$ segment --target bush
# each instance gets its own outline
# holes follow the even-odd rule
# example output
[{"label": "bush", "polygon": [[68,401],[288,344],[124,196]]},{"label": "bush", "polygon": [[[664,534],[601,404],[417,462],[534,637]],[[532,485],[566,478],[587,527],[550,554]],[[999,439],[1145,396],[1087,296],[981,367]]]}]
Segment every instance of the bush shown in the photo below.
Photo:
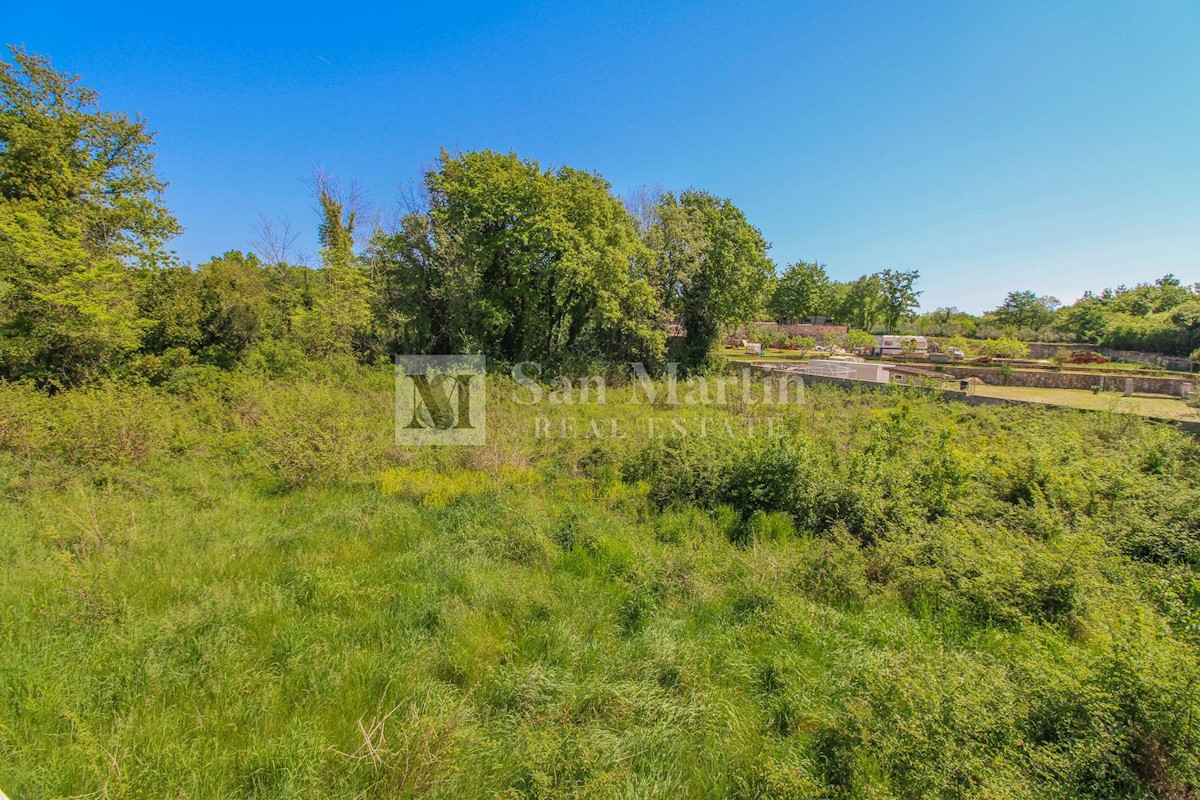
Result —
[{"label": "bush", "polygon": [[50,414],[51,447],[66,461],[86,466],[130,464],[146,460],[165,451],[176,433],[181,412],[165,395],[146,386],[104,384],[63,393],[51,399]]},{"label": "bush", "polygon": [[243,367],[247,372],[274,378],[292,378],[302,375],[309,363],[303,349],[295,341],[268,339],[254,344],[243,356]]},{"label": "bush", "polygon": [[1026,357],[1029,352],[1028,344],[1012,338],[1002,338],[985,341],[980,345],[979,350],[982,355],[997,358],[1017,359]]},{"label": "bush", "polygon": [[1101,354],[1085,350],[1071,352],[1067,363],[1076,364],[1100,364],[1109,363],[1110,359]]},{"label": "bush", "polygon": [[0,383],[0,450],[22,455],[31,455],[39,450],[48,435],[47,423],[49,398],[30,383]]},{"label": "bush", "polygon": [[252,432],[254,452],[271,473],[289,487],[346,482],[355,478],[382,456],[387,444],[387,433],[377,427],[372,431],[370,409],[364,406],[361,397],[323,383],[289,386],[267,385],[260,400],[260,415]]},{"label": "bush", "polygon": [[775,441],[755,440],[747,443],[725,438],[681,438],[653,442],[637,454],[625,466],[624,475],[627,480],[646,480],[650,485],[650,495],[661,507],[694,504],[709,508],[723,504],[729,505],[746,521],[756,512],[782,511],[792,513],[795,508],[804,466],[802,454],[796,446]]},{"label": "bush", "polygon": [[969,339],[962,335],[958,335],[950,338],[943,343],[943,351],[949,348],[955,347],[961,349],[965,355],[969,357],[973,352],[973,348]]}]

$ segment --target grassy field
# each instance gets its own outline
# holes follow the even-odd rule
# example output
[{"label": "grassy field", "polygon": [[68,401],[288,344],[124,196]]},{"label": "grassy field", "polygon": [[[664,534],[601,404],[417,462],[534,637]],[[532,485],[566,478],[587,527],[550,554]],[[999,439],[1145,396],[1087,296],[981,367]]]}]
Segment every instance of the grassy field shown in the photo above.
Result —
[{"label": "grassy field", "polygon": [[[204,373],[163,388],[113,387],[46,396],[0,384],[0,789],[17,798],[570,797],[902,798],[1187,797],[1200,782],[1200,582],[1200,446],[1191,438],[1128,416],[1020,408],[972,408],[911,392],[865,393],[810,387],[802,406],[628,406],[626,389],[612,389],[608,404],[523,407],[511,401],[512,382],[495,380],[489,390],[489,441],[483,448],[398,448],[391,444],[390,371],[349,370],[275,379]],[[688,435],[647,435],[647,417]]]},{"label": "grassy field", "polygon": [[1069,407],[1192,421],[1200,421],[1200,409],[1189,406],[1180,399],[1162,395],[1134,395],[1128,398],[1117,392],[1103,392],[1098,394],[1082,390],[995,386],[980,383],[976,387],[974,393],[982,396],[995,397],[1064,406]]}]

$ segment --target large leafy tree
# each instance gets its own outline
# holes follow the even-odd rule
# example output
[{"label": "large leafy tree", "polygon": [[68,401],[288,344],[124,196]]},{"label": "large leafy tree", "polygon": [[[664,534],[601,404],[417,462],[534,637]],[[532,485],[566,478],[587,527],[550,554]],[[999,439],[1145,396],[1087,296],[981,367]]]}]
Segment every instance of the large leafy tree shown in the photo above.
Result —
[{"label": "large leafy tree", "polygon": [[1055,311],[1062,305],[1057,298],[1046,296],[1039,296],[1027,290],[1010,292],[1003,303],[992,314],[999,324],[1007,328],[1037,330],[1047,326],[1053,321]]},{"label": "large leafy tree", "polygon": [[921,292],[914,289],[920,273],[916,270],[904,271],[886,269],[877,274],[882,298],[882,306],[885,323],[889,330],[895,330],[901,318],[909,316],[917,309]]},{"label": "large leafy tree", "polygon": [[714,363],[714,349],[723,328],[748,321],[762,308],[765,292],[775,268],[766,254],[768,246],[760,231],[748,223],[742,211],[731,202],[701,191],[689,190],[678,196],[668,192],[661,197],[656,212],[656,220],[646,233],[646,240],[655,253],[654,280],[666,309],[676,316],[686,331],[683,360],[686,370],[704,370]]},{"label": "large leafy tree", "polygon": [[840,300],[836,316],[840,323],[864,330],[869,330],[878,326],[884,320],[885,310],[885,300],[879,275],[863,275],[858,279],[842,286],[839,292]]},{"label": "large leafy tree", "polygon": [[390,339],[433,352],[480,352],[504,362],[531,360],[550,366],[583,365],[604,360],[660,358],[664,339],[647,273],[652,255],[639,240],[632,218],[600,176],[568,168],[548,170],[514,155],[483,151],[451,156],[445,152],[424,180],[425,206],[407,213],[393,231],[375,236],[370,258],[389,303],[385,323],[395,327]]},{"label": "large leafy tree", "polygon": [[775,283],[767,306],[769,312],[777,321],[798,320],[815,315],[833,315],[833,297],[830,280],[823,265],[800,261],[788,266]]},{"label": "large leafy tree", "polygon": [[161,200],[165,184],[154,175],[153,137],[144,120],[97,109],[97,93],[81,85],[78,77],[56,72],[47,59],[13,47],[8,62],[0,62],[0,372],[11,377],[32,377],[47,383],[70,384],[98,372],[136,348],[149,322],[140,317],[127,266],[155,267],[169,260],[164,245],[180,228]]}]

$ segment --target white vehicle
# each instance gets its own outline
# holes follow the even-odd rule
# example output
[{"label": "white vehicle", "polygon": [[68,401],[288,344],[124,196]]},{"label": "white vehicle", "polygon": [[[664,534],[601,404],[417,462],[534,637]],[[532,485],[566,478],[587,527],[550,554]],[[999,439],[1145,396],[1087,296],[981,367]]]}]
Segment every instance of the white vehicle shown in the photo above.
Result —
[{"label": "white vehicle", "polygon": [[950,357],[956,360],[961,360],[965,359],[965,353],[962,348],[956,347],[947,347],[946,352]]},{"label": "white vehicle", "polygon": [[884,335],[879,338],[879,354],[885,356],[910,355],[920,357],[926,357],[929,351],[927,338],[923,336],[895,335]]}]

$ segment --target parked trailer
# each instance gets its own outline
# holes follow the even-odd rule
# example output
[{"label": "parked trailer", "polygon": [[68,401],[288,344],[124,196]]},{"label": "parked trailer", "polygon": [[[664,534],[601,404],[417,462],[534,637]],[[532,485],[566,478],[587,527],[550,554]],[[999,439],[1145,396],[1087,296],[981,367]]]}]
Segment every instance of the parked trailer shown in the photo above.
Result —
[{"label": "parked trailer", "polygon": [[877,351],[880,355],[889,356],[910,355],[920,357],[927,357],[929,350],[928,339],[924,336],[890,335],[879,336]]}]

